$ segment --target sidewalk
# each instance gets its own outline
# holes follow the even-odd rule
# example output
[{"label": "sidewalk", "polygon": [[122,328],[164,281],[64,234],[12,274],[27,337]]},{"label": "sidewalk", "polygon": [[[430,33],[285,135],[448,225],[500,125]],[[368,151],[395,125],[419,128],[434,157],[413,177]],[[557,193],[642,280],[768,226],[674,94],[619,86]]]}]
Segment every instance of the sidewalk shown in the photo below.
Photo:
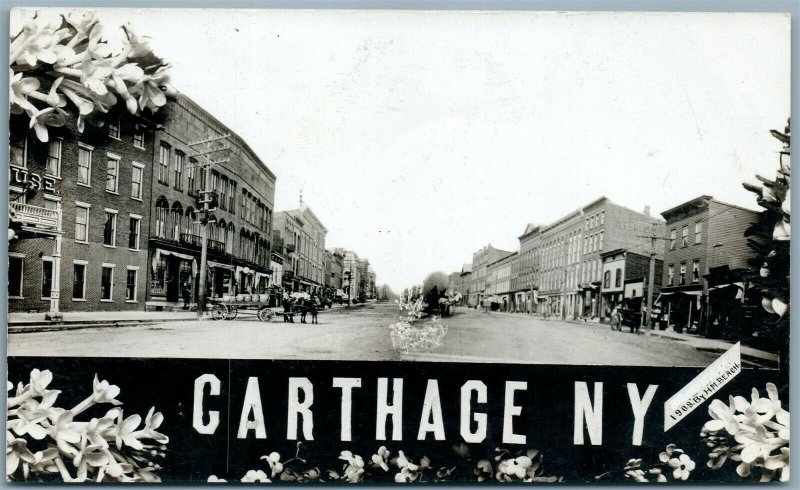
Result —
[{"label": "sidewalk", "polygon": [[[669,340],[685,342],[696,350],[700,350],[722,354],[733,346],[734,342],[718,339],[711,339],[692,334],[684,333],[679,333],[672,330],[663,330],[653,329],[652,334]],[[767,364],[776,364],[780,361],[778,354],[742,345],[741,350],[743,360],[751,360],[764,362]],[[545,321],[551,321],[564,322],[579,325],[583,325],[596,326],[600,324],[596,321],[591,321],[564,319],[553,317],[543,318],[540,314],[529,315],[531,314],[494,311],[486,314],[487,318],[493,315],[504,315],[521,317],[535,318]],[[642,327],[641,332],[646,334],[646,328]],[[609,329],[611,325],[606,325]]]},{"label": "sidewalk", "polygon": [[23,327],[43,325],[76,324],[90,325],[95,324],[122,324],[197,320],[197,313],[193,311],[182,311],[176,312],[160,311],[116,311],[98,312],[63,312],[63,320],[54,322],[45,319],[46,313],[24,313],[14,312],[8,314],[8,327]]}]

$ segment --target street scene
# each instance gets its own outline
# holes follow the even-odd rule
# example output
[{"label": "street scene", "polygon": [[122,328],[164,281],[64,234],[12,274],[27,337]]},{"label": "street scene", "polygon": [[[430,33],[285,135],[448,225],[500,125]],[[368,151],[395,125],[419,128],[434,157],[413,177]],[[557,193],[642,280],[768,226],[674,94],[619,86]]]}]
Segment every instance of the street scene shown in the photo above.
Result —
[{"label": "street scene", "polygon": [[[673,58],[671,63],[709,76],[689,93],[679,93],[656,72],[674,73],[635,50],[607,62],[627,67],[626,56],[640,58],[639,74],[664,88],[659,124],[616,102],[621,96],[650,103],[649,95],[600,69],[592,72],[609,83],[608,93],[597,94],[594,83],[566,76],[586,65],[548,56],[520,23],[508,32],[526,49],[485,55],[487,31],[469,24],[486,42],[448,46],[448,55],[471,56],[474,64],[457,64],[430,76],[438,60],[407,55],[423,51],[418,34],[436,32],[437,16],[396,24],[388,17],[368,35],[348,36],[341,25],[362,26],[358,18],[325,11],[313,19],[335,36],[341,49],[291,38],[308,55],[303,63],[288,54],[280,34],[301,31],[308,14],[260,13],[273,24],[275,37],[259,29],[243,33],[238,46],[264,45],[248,70],[206,39],[206,52],[245,81],[234,106],[221,103],[219,83],[193,76],[205,69],[194,45],[171,33],[172,18],[191,26],[205,18],[172,11],[163,19],[145,11],[108,10],[103,12],[18,9],[12,17],[8,293],[9,355],[97,355],[375,359],[456,359],[563,364],[702,365],[736,341],[778,360],[788,347],[790,129],[783,64],[772,72],[726,66],[728,79],[699,58]],[[741,78],[775,89],[766,103],[740,108],[737,127],[719,129],[713,112],[739,106]],[[669,17],[654,32],[613,16],[605,20],[657,49],[683,19]],[[417,93],[418,80],[447,80],[459,73],[476,112],[465,111],[461,100],[444,98],[434,86]],[[752,24],[692,17],[697,32],[723,35],[724,25],[749,32]],[[559,156],[565,124],[577,124],[587,138]],[[649,151],[629,154],[618,134],[636,129]],[[556,16],[551,26],[563,40],[572,39],[574,16]],[[529,70],[561,74],[544,91]],[[223,15],[225,29],[240,33],[241,14]],[[259,100],[265,86],[272,95],[264,108],[240,100]],[[44,54],[35,50],[35,35],[52,40]],[[564,106],[591,116],[591,122],[565,115]],[[549,135],[532,145],[521,130]],[[710,165],[677,148],[685,146],[704,154]],[[501,147],[508,173],[492,163]],[[582,45],[581,58],[594,61],[599,54]],[[377,80],[398,90],[369,92]],[[714,104],[705,99],[706,85],[720,94]],[[298,89],[293,80],[313,80],[314,89]],[[777,44],[785,33],[778,21],[772,37]],[[263,72],[252,67],[269,64],[280,68]],[[747,159],[735,152],[747,141]],[[392,124],[407,131],[397,139]]]},{"label": "street scene", "polygon": [[[661,335],[647,336],[615,331],[606,325],[571,322],[534,316],[479,312],[459,307],[446,322],[448,329],[441,347],[430,352],[406,353],[393,348],[389,325],[397,321],[398,309],[395,303],[369,303],[357,308],[336,308],[319,314],[319,324],[284,323],[280,317],[267,324],[250,317],[221,322],[189,320],[148,322],[119,326],[94,327],[86,322],[76,329],[48,331],[41,326],[30,326],[12,334],[8,353],[13,356],[37,356],[44,350],[56,349],[65,356],[94,356],[125,357],[136,351],[138,357],[230,358],[251,359],[301,359],[385,361],[390,360],[450,362],[480,362],[665,366],[706,366],[730,346],[721,342],[704,344],[677,337]],[[744,353],[751,366],[775,367],[777,356],[762,351],[745,349]],[[95,339],[100,335],[104,341],[102,352],[98,352]],[[179,352],[170,346],[181,343]],[[622,351],[627,352],[623,359],[617,354]]]}]

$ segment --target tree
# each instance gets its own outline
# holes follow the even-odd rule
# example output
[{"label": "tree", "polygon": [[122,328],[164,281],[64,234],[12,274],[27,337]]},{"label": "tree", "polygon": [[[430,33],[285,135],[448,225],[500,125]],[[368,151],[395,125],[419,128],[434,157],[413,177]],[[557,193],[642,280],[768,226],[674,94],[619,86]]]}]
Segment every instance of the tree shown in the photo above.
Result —
[{"label": "tree", "polygon": [[789,329],[790,257],[790,171],[790,120],[783,133],[773,129],[770,133],[784,145],[780,155],[780,164],[774,180],[755,175],[762,185],[743,184],[746,189],[756,194],[757,203],[764,209],[756,222],[745,233],[748,238],[748,245],[756,252],[756,257],[751,263],[752,269],[759,272],[751,275],[750,280],[756,290],[760,291],[762,308],[768,313],[767,334],[777,341],[781,351],[781,374],[788,377],[789,359]]},{"label": "tree", "polygon": [[48,127],[63,127],[69,118],[77,117],[78,131],[83,131],[85,122],[99,126],[104,125],[104,115],[122,99],[131,115],[139,115],[145,110],[154,112],[167,103],[167,95],[174,95],[175,91],[169,82],[169,64],[152,52],[147,39],[136,35],[130,25],[122,26],[124,37],[120,47],[112,46],[105,35],[103,27],[92,11],[76,11],[63,15],[48,11],[12,10],[10,30],[10,110],[12,115],[23,115],[29,118],[29,124],[40,141],[48,142]]},{"label": "tree", "polygon": [[423,282],[423,292],[428,293],[435,285],[439,291],[447,288],[449,283],[449,276],[444,272],[440,271],[436,271],[428,275]]}]

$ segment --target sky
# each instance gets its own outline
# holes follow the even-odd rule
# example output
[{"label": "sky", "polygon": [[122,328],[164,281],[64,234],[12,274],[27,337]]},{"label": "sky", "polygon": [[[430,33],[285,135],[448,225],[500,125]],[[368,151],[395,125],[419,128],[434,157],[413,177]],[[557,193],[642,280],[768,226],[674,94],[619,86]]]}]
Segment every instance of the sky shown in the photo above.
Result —
[{"label": "sky", "polygon": [[640,211],[648,204],[656,214],[704,193],[728,203],[757,209],[753,195],[740,186],[758,174],[774,176],[780,144],[768,134],[771,128],[783,130],[790,110],[790,17],[779,14],[730,14],[462,12],[261,10],[185,10],[108,10],[100,15],[109,28],[129,20],[139,34],[150,36],[154,51],[173,63],[172,83],[245,139],[276,176],[276,211],[298,207],[299,193],[328,230],[326,247],[346,247],[369,259],[380,282],[399,290],[422,281],[431,271],[458,272],[476,250],[488,244],[508,250],[518,250],[518,238],[528,223],[547,224],[603,195],[617,203]]}]

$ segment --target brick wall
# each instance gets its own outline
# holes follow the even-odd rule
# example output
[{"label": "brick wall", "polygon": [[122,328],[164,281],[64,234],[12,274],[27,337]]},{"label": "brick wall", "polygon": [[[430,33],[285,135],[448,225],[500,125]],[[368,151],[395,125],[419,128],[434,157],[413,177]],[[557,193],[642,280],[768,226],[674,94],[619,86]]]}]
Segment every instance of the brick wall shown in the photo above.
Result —
[{"label": "brick wall", "polygon": [[[54,198],[60,198],[63,216],[62,258],[60,272],[60,310],[65,311],[99,311],[144,309],[146,257],[146,225],[149,219],[149,194],[152,160],[153,129],[147,122],[121,113],[112,112],[108,119],[121,122],[119,139],[108,137],[108,128],[96,128],[87,124],[84,133],[80,134],[74,124],[50,130],[51,140],[61,138],[61,170],[55,186],[58,196],[46,195],[40,191],[26,201],[30,204],[43,207],[52,204]],[[42,257],[49,257],[53,251],[53,239],[23,237],[9,243],[9,254],[24,254],[23,299],[9,299],[9,311],[49,310],[49,299],[41,299],[42,269]],[[30,172],[44,174],[48,147],[29,132],[22,119],[12,118],[11,132],[12,140],[28,135],[27,167]],[[79,141],[93,148],[89,186],[77,184]],[[85,302],[72,300],[73,264],[75,260],[87,262]],[[89,204],[88,243],[75,242],[76,201]],[[100,301],[101,267],[103,263],[115,264],[112,301]],[[102,245],[106,208],[117,210],[116,244],[114,248]],[[120,160],[117,193],[106,192],[106,169],[109,153]],[[129,250],[128,246],[130,214],[141,215],[140,250]],[[132,199],[131,195],[132,165],[134,161],[144,165],[141,200]],[[137,280],[137,296],[135,302],[125,302],[126,271],[129,266],[139,269]],[[140,123],[149,126],[144,132],[144,149],[133,146],[133,135]],[[11,200],[16,194],[12,189]]]}]

